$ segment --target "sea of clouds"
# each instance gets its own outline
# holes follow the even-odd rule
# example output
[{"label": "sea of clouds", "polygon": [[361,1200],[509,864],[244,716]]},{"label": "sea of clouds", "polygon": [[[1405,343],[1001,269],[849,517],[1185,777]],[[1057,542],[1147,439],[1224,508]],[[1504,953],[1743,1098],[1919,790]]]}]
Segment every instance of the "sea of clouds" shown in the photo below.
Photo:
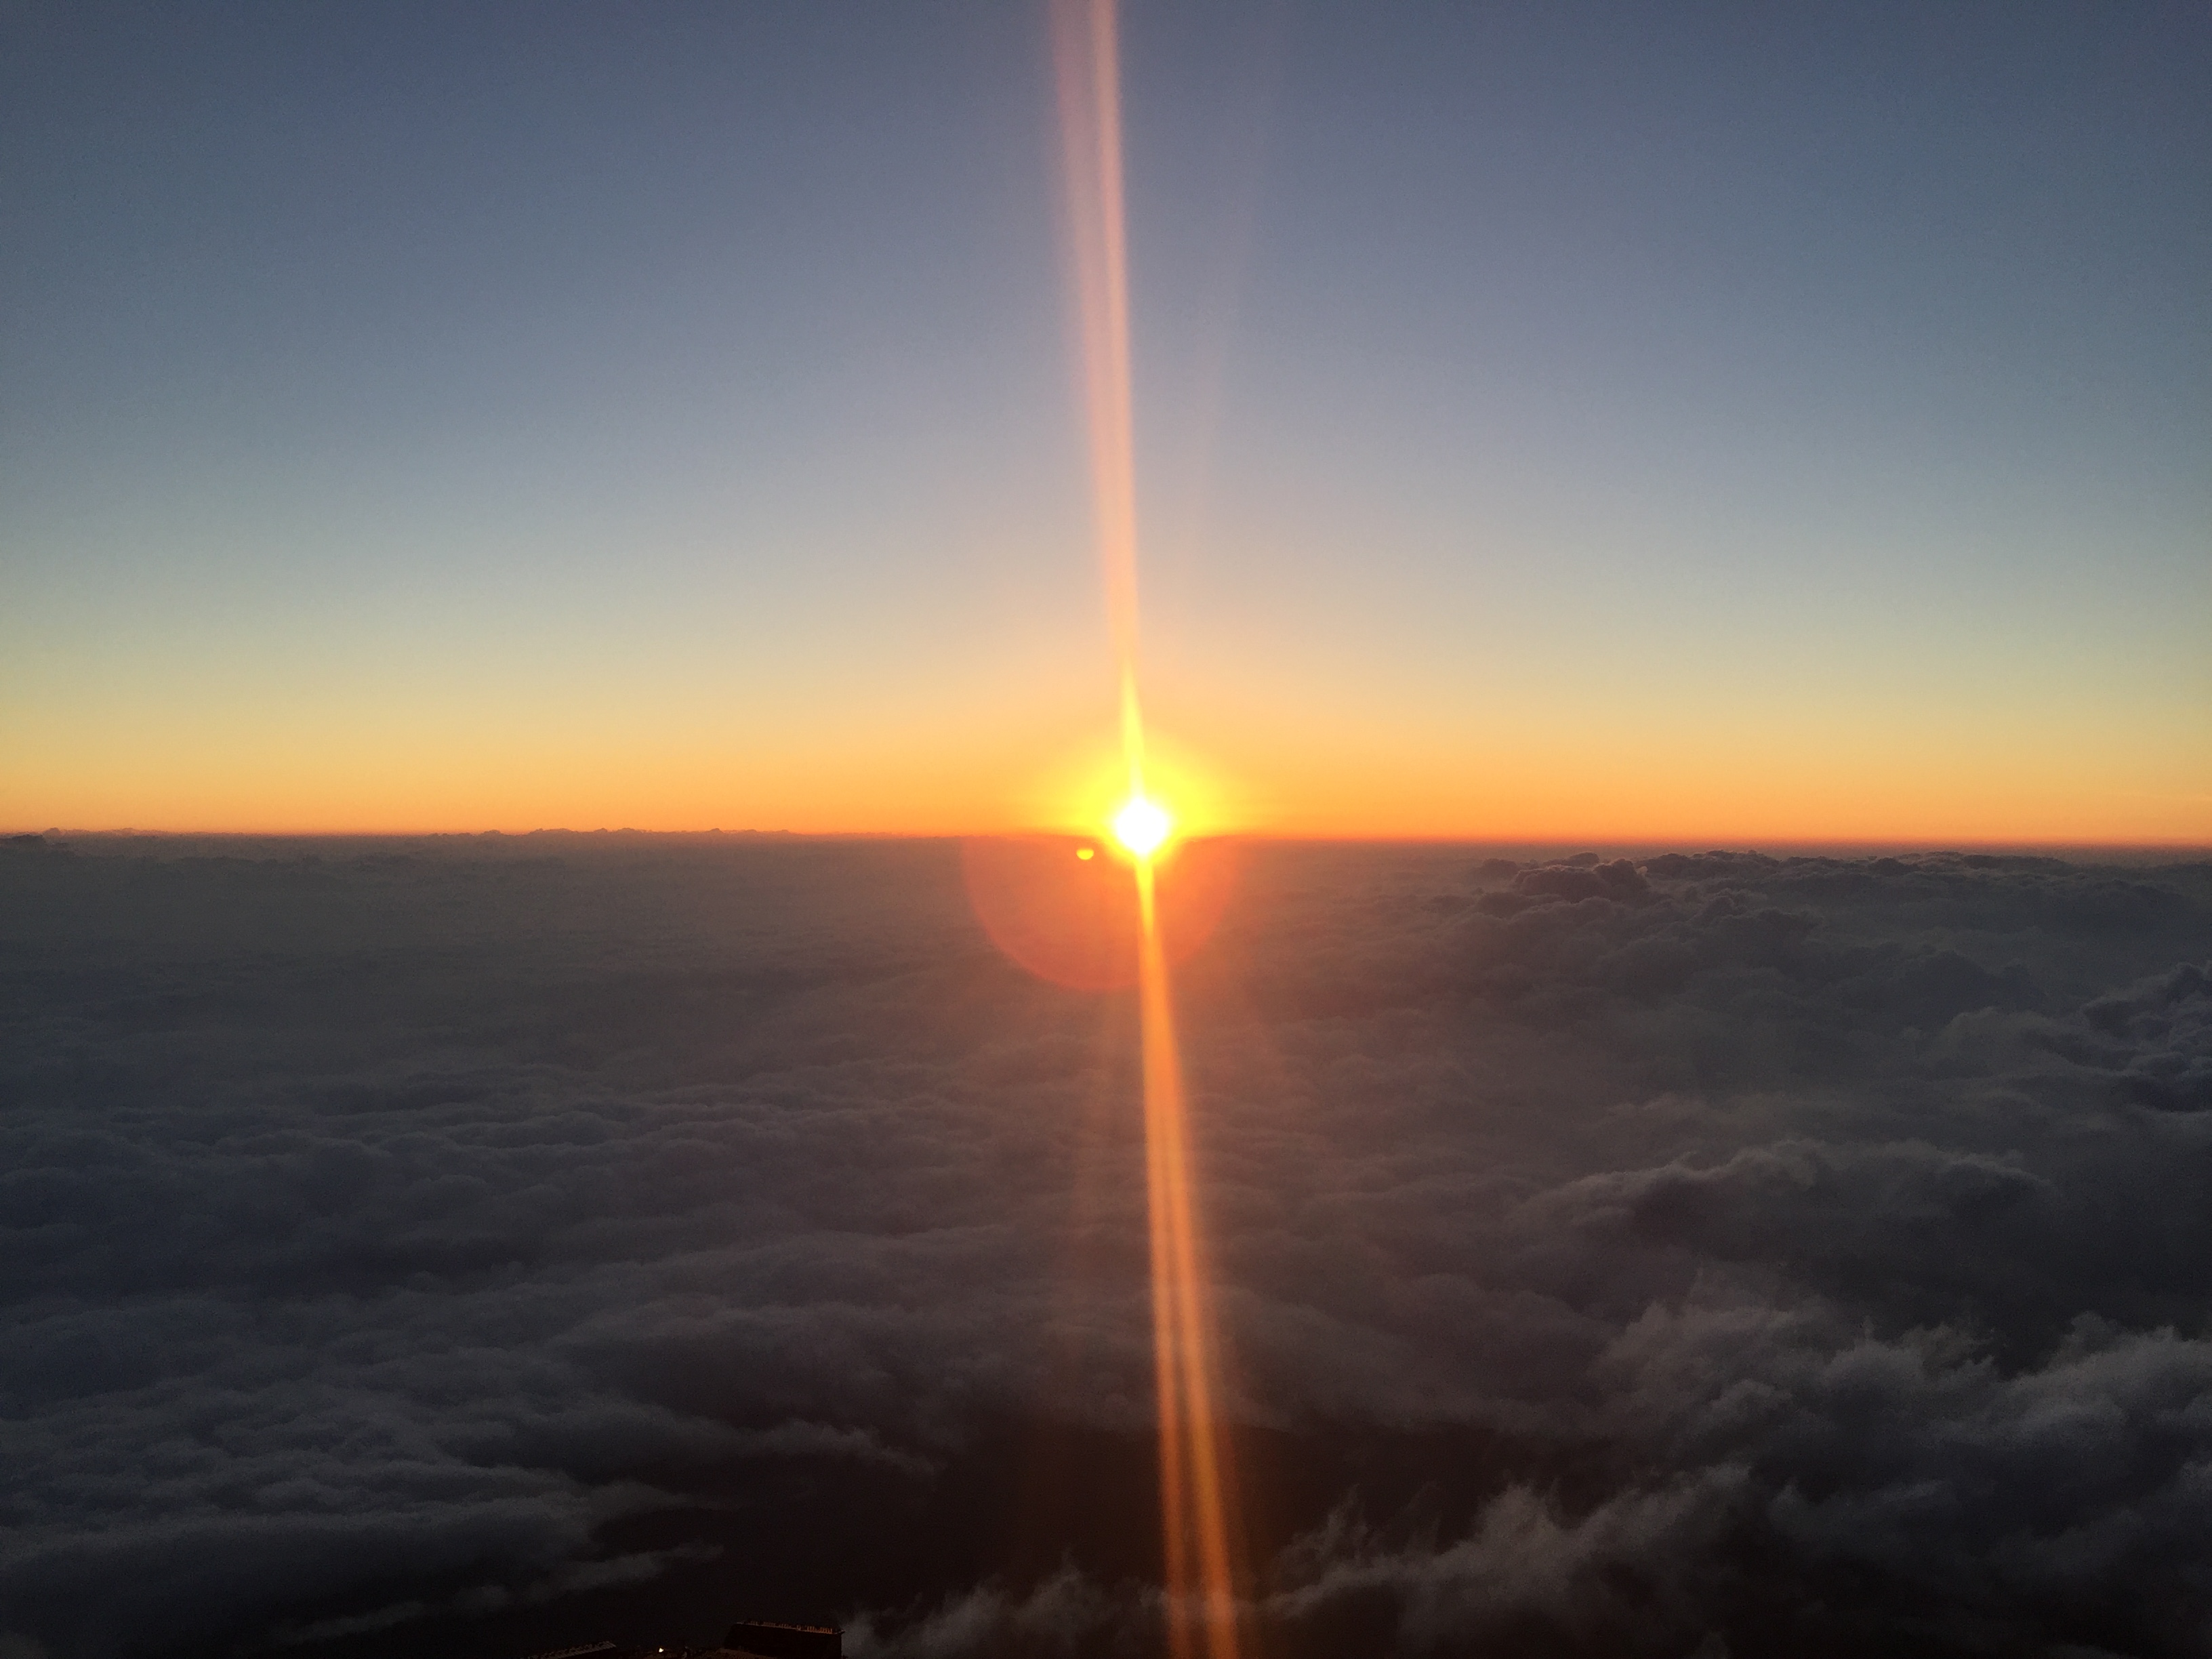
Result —
[{"label": "sea of clouds", "polygon": [[[1001,959],[973,921],[951,843],[548,836],[318,843],[82,838],[0,849],[0,1653],[31,1656],[511,1654],[598,1638],[701,1642],[734,1616],[839,1619],[863,1659],[1156,1651],[1149,1334],[1129,997],[1054,988]],[[1179,984],[1239,1431],[1255,1635],[1267,1655],[2202,1655],[2212,1650],[2212,865],[1995,856],[1490,855],[1462,848],[1250,847],[1235,905]]]}]

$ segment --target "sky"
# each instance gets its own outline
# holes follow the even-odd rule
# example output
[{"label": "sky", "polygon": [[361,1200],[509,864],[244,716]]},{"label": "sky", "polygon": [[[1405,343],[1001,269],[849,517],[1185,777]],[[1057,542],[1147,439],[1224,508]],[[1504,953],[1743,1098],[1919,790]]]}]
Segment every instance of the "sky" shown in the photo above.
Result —
[{"label": "sky", "polygon": [[[1304,835],[1645,840],[2201,843],[2212,836],[2212,24],[2193,6],[1453,7],[1132,1],[1123,18],[1146,701],[1197,826]],[[1,9],[0,825],[264,831],[593,828],[983,832],[1080,819],[1113,738],[1115,689],[1090,521],[1042,4]]]}]

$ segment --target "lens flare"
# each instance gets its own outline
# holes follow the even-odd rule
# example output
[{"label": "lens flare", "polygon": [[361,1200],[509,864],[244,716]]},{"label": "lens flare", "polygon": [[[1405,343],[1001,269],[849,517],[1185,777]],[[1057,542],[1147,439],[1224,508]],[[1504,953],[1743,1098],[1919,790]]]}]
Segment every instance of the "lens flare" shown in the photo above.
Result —
[{"label": "lens flare", "polygon": [[1117,811],[1112,821],[1113,834],[1122,847],[1139,860],[1149,860],[1167,841],[1173,830],[1173,820],[1164,807],[1141,795],[1133,797]]},{"label": "lens flare", "polygon": [[1223,1367],[1207,1257],[1198,1212],[1194,1151],[1153,860],[1174,829],[1169,813],[1146,793],[1146,742],[1139,690],[1136,517],[1117,23],[1115,0],[1053,0],[1053,17],[1066,187],[1067,225],[1090,442],[1097,539],[1119,680],[1121,747],[1127,793],[1109,827],[1133,860],[1138,910],[1138,964],[1169,1659],[1238,1659],[1240,1649],[1235,1482],[1229,1442],[1217,1414]]}]

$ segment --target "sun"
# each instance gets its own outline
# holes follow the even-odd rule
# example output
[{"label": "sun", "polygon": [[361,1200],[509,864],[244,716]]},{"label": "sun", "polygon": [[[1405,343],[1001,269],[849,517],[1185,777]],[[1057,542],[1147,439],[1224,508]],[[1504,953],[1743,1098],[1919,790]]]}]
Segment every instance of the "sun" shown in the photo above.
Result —
[{"label": "sun", "polygon": [[1174,827],[1171,816],[1162,805],[1139,793],[1130,798],[1115,812],[1110,823],[1116,841],[1139,861],[1150,859],[1169,838]]}]

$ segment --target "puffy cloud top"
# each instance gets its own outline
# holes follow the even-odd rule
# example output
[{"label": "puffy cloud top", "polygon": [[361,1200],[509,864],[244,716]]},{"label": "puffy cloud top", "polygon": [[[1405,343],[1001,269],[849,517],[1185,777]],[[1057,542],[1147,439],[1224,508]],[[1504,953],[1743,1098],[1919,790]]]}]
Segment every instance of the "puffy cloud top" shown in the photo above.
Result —
[{"label": "puffy cloud top", "polygon": [[[738,1613],[846,1619],[858,1653],[1115,1653],[1152,1632],[1144,1242],[1127,1000],[1037,983],[996,956],[965,909],[956,849],[939,843],[698,843],[623,839],[439,843],[0,845],[1,1088],[0,1630],[58,1659],[265,1650],[528,1652],[575,1632],[702,1640]],[[1446,848],[1249,848],[1235,905],[1181,986],[1254,1532],[1253,1613],[1279,1653],[2201,1654],[2212,1642],[2212,866],[2122,866],[1999,856],[1485,859]]]}]

